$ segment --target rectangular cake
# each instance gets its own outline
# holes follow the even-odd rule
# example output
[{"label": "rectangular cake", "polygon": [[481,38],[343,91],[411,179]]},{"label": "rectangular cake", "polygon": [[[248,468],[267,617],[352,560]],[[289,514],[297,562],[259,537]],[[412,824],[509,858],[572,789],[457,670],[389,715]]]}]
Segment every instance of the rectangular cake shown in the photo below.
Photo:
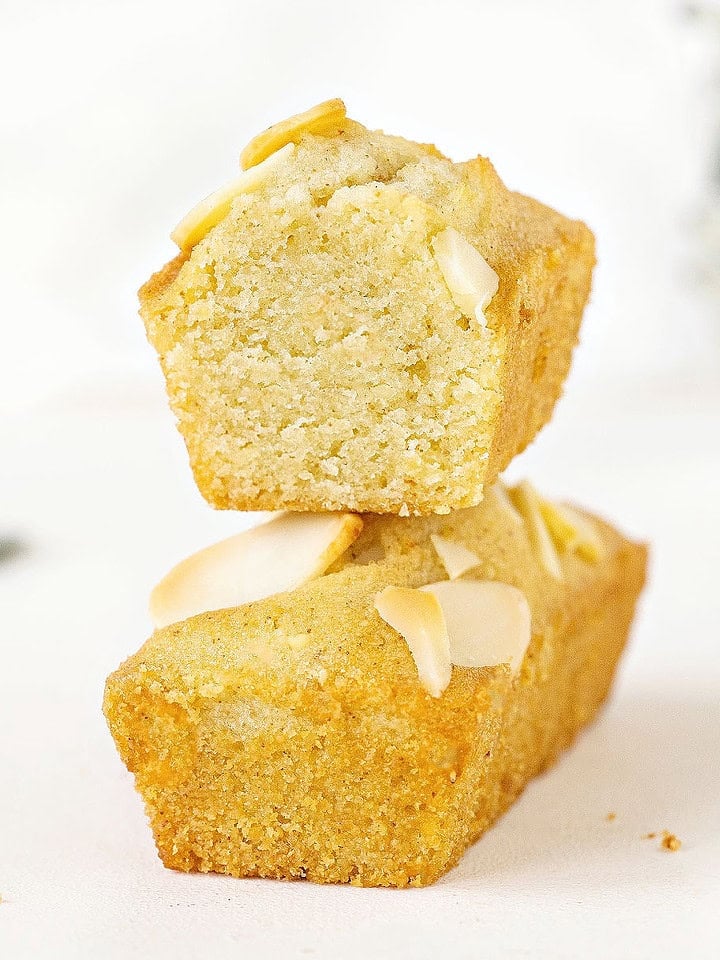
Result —
[{"label": "rectangular cake", "polygon": [[[645,576],[646,551],[602,521],[576,509],[547,502],[526,484],[510,491],[495,485],[479,507],[425,518],[362,516],[329,567],[298,587],[238,607],[202,612],[161,628],[107,680],[104,709],[115,743],[143,798],[163,863],[177,870],[399,887],[430,884],[443,874],[589,722],[607,696]],[[192,565],[183,567],[163,596],[165,620],[181,615],[177,596],[198,573]],[[434,597],[439,596],[451,643],[436,632]],[[268,563],[262,533],[249,542],[261,568]],[[231,550],[225,549],[220,564],[232,563]],[[456,631],[469,628],[460,644]]]},{"label": "rectangular cake", "polygon": [[594,238],[586,226],[506,188],[485,157],[454,164],[434,148],[368,129],[346,117],[342,101],[331,101],[260,134],[243,153],[244,172],[193,209],[173,232],[182,252],[140,290],[141,314],[164,371],[169,396],[200,492],[214,507],[241,510],[352,511],[419,516],[479,504],[484,490],[550,419],[568,371],[590,285],[594,258]]}]

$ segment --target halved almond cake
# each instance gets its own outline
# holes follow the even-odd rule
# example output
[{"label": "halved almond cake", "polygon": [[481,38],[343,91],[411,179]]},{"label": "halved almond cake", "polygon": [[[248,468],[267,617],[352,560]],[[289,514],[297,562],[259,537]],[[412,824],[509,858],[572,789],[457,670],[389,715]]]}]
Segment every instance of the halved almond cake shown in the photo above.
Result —
[{"label": "halved almond cake", "polygon": [[331,101],[260,134],[243,152],[244,172],[192,210],[172,233],[182,252],[140,290],[141,313],[164,370],[170,399],[200,491],[214,507],[247,510],[342,510],[407,515],[441,513],[479,503],[483,490],[548,421],[567,374],[591,280],[595,246],[589,229],[528,198],[509,191],[484,157],[454,164],[432,147],[367,129],[346,117],[342,101]]}]

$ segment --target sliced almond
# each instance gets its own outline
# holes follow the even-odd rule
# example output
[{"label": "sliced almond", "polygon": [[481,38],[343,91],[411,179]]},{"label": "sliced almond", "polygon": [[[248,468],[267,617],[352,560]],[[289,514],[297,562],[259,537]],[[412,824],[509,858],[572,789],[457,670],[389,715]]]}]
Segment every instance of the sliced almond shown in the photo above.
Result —
[{"label": "sliced almond", "polygon": [[494,484],[485,490],[484,499],[489,501],[494,500],[497,505],[515,525],[522,525],[524,521],[522,516],[515,507],[504,485],[499,480]]},{"label": "sliced almond", "polygon": [[230,182],[207,197],[198,204],[180,221],[171,234],[171,238],[183,251],[189,251],[215,226],[229,213],[234,199],[242,194],[250,193],[261,187],[278,167],[282,166],[290,157],[295,149],[294,144],[290,143],[270,156],[263,162],[244,172]]},{"label": "sliced almond", "polygon": [[509,491],[512,502],[520,513],[525,521],[533,548],[543,568],[554,578],[558,580],[562,580],[562,570],[559,558],[552,538],[546,525],[541,509],[541,497],[528,481],[523,481]]},{"label": "sliced almond", "polygon": [[343,124],[346,119],[346,108],[342,99],[332,99],[321,103],[303,112],[274,124],[251,140],[241,153],[240,162],[242,169],[246,170],[253,167],[287,144],[297,143],[303,134],[310,133],[318,135],[338,132],[343,128]]},{"label": "sliced almond", "polygon": [[481,325],[485,324],[484,310],[498,290],[499,279],[497,274],[475,247],[471,244],[454,228],[448,227],[433,238],[432,245],[433,253],[455,304],[465,316],[476,319]]},{"label": "sliced almond", "polygon": [[439,697],[450,682],[452,669],[449,652],[448,635],[440,603],[432,594],[405,587],[388,586],[375,598],[375,607],[382,619],[405,639],[416,664],[420,681],[431,696]]},{"label": "sliced almond", "polygon": [[603,543],[596,529],[590,520],[573,508],[541,500],[540,509],[546,525],[558,549],[564,552],[574,553],[591,563],[599,562],[604,552]]},{"label": "sliced almond", "polygon": [[150,599],[150,613],[155,626],[159,628],[206,611],[238,606],[295,588],[320,575],[350,546],[360,533],[363,523],[358,515],[346,513],[283,513],[268,522],[201,550],[175,566],[153,590]]},{"label": "sliced almond", "polygon": [[327,204],[328,209],[340,211],[348,209],[363,211],[375,204],[391,212],[408,214],[418,212],[421,216],[426,207],[420,199],[396,187],[378,182],[341,187],[334,192]]},{"label": "sliced almond", "polygon": [[514,673],[519,670],[531,637],[531,616],[527,599],[522,591],[512,585],[489,581],[460,580],[456,581],[443,581],[422,587],[420,591],[436,597],[441,606],[447,627],[451,663],[458,666],[471,667],[488,667],[508,663]]},{"label": "sliced almond", "polygon": [[432,534],[430,538],[434,548],[446,571],[451,580],[455,580],[471,569],[479,565],[481,561],[477,554],[461,544],[436,534]]}]

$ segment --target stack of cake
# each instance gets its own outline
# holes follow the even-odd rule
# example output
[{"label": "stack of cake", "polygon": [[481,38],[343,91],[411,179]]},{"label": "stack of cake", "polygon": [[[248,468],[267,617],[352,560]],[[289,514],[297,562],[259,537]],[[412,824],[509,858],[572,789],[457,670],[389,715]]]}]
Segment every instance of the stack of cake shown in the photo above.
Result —
[{"label": "stack of cake", "polygon": [[158,354],[198,487],[212,505],[223,509],[284,511],[265,524],[214,545],[180,563],[152,592],[154,635],[108,679],[104,708],[117,747],[144,798],[161,859],[175,869],[370,885],[422,885],[436,880],[592,718],[608,692],[644,578],[646,551],[588,513],[544,499],[528,482],[508,490],[497,476],[549,419],[567,373],[591,279],[594,239],[586,227],[505,188],[486,158],[453,164],[434,147],[369,130],[347,118],[343,103],[335,99],[272,127],[244,148],[239,176],[188,213],[172,234],[182,252],[141,289],[141,313]]}]

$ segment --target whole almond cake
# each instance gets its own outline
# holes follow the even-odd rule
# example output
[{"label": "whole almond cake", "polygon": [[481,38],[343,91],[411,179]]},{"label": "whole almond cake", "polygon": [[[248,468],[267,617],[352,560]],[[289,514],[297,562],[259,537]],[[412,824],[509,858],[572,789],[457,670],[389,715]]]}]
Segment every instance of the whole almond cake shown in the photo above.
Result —
[{"label": "whole almond cake", "polygon": [[[243,588],[232,577],[225,585],[227,607],[163,626],[108,680],[104,707],[116,744],[144,799],[162,861],[174,869],[369,885],[423,885],[435,881],[589,722],[606,697],[644,578],[646,552],[601,521],[518,490],[511,501],[497,486],[480,506],[443,517],[409,519],[371,516],[357,517],[350,537],[336,524],[339,547],[356,537],[327,569],[298,587],[240,606],[228,606]],[[152,607],[160,624],[187,613],[187,588],[211,571],[243,569],[243,548],[257,568],[265,536],[295,552],[304,535],[299,527],[282,534],[269,525],[222,548],[220,564],[207,554],[172,574],[157,590]],[[436,624],[432,603],[439,598],[449,637]],[[277,569],[267,567],[266,590],[277,588]],[[435,594],[417,589],[434,583]],[[196,609],[208,605],[196,594]]]}]

